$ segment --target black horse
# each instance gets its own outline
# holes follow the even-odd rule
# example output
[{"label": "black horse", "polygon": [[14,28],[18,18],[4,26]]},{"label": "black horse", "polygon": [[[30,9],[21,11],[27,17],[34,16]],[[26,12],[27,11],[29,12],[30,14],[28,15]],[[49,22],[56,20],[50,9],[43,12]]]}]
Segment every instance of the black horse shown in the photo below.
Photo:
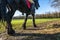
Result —
[{"label": "black horse", "polygon": [[[8,18],[7,23],[8,24],[7,29],[8,29],[8,34],[12,34],[16,32],[12,29],[11,20],[12,20],[12,18],[16,10],[18,10],[23,13],[22,14],[26,13],[26,18],[25,18],[25,21],[23,25],[23,29],[26,29],[26,22],[27,22],[28,15],[30,15],[31,14],[33,16],[33,25],[34,25],[34,27],[36,27],[36,24],[35,24],[35,18],[34,17],[35,16],[35,5],[34,4],[31,4],[31,7],[34,6],[33,8],[33,10],[30,9],[28,8],[24,0],[20,0],[19,3],[14,0],[11,3],[8,2],[7,7],[9,10],[7,14],[9,16],[7,18]],[[38,6],[38,7],[40,7]],[[8,0],[9,1],[9,0]]]},{"label": "black horse", "polygon": [[[5,15],[4,13],[2,18],[6,20],[7,24],[7,32],[9,35],[13,35],[15,32],[12,27],[11,21],[14,14],[16,10],[20,10],[18,11],[22,12],[22,14],[26,13],[26,16],[25,21],[23,25],[23,29],[26,29],[26,24],[28,16],[29,15],[31,14],[33,17],[33,23],[34,27],[36,27],[35,20],[34,15],[35,17],[35,8],[37,8],[36,3],[35,4],[31,4],[31,7],[34,6],[33,9],[34,10],[29,9],[26,4],[25,0],[19,0],[19,2],[16,1],[18,0],[7,0],[7,5],[5,7],[7,6],[8,10],[8,12],[7,14],[5,10]],[[34,2],[36,2],[35,0]],[[39,6],[38,5],[38,7],[39,7]]]}]

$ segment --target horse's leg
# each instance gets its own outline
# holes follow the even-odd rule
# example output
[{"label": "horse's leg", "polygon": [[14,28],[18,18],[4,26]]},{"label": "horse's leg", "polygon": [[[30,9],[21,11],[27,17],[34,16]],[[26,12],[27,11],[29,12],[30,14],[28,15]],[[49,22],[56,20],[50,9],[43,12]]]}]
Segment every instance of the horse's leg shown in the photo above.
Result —
[{"label": "horse's leg", "polygon": [[25,21],[23,25],[23,29],[26,29],[26,24],[28,16],[28,14],[26,14],[26,16]]},{"label": "horse's leg", "polygon": [[33,23],[34,27],[37,27],[35,23],[35,17],[34,19],[35,15],[33,14],[32,13],[33,19]]},{"label": "horse's leg", "polygon": [[12,26],[10,20],[10,16],[6,14],[6,9],[5,5],[2,5],[0,9],[1,11],[1,15],[3,20],[7,22],[7,30],[8,34],[13,34],[14,30],[13,31]]},{"label": "horse's leg", "polygon": [[6,15],[8,16],[7,19],[7,26],[8,24],[7,28],[7,32],[9,35],[13,35],[15,32],[12,27],[11,21],[14,14],[14,12],[12,11],[8,11],[10,12]]},{"label": "horse's leg", "polygon": [[12,26],[11,22],[6,22],[8,23],[7,26],[8,24],[7,28],[7,32],[9,35],[13,35],[15,32],[12,27]]}]

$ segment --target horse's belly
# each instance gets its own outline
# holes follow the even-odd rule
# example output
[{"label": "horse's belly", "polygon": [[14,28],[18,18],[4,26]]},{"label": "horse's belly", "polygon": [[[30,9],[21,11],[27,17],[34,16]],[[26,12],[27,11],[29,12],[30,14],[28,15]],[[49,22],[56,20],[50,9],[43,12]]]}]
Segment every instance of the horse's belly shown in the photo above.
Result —
[{"label": "horse's belly", "polygon": [[15,0],[16,3],[20,3],[20,0]]},{"label": "horse's belly", "polygon": [[13,4],[14,2],[14,0],[7,0],[7,1],[9,4]]}]

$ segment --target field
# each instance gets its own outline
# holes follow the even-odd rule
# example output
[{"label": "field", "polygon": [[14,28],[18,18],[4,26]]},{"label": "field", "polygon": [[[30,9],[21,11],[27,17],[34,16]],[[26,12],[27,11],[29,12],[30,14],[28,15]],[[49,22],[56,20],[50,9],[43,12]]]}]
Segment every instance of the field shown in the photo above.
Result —
[{"label": "field", "polygon": [[[21,40],[22,39],[22,40],[60,40],[60,28],[59,28],[60,27],[60,21],[59,20],[60,20],[60,18],[53,18],[53,19],[36,19],[35,21],[36,21],[37,28],[35,28],[33,27],[32,19],[28,19],[26,26],[27,26],[27,30],[22,30],[22,26],[24,22],[24,19],[13,19],[11,23],[12,23],[13,28],[18,34],[16,34],[15,36],[12,36],[12,37],[7,35],[5,32],[6,32],[6,29],[5,28],[4,25],[6,25],[5,23],[4,25],[2,23],[0,23],[0,35],[1,33],[5,33],[5,34],[2,35],[6,35],[4,37],[8,37],[6,38],[7,40],[9,39],[9,40]],[[12,37],[14,37],[12,38]],[[7,38],[9,38],[7,39]],[[14,38],[14,39],[13,39]],[[46,38],[46,39],[45,38]]]},{"label": "field", "polygon": [[[16,20],[12,20],[13,27],[17,27],[16,28],[20,27],[21,28],[24,22],[24,19],[18,19]],[[60,19],[36,19],[35,22],[36,20],[36,25],[40,25],[38,24],[46,22],[50,21],[58,20]],[[32,27],[33,25],[32,19],[28,19],[26,27],[27,26],[28,27]]]},{"label": "field", "polygon": [[[13,19],[15,20],[11,20],[13,21],[11,22],[14,29],[18,30],[21,29],[24,22],[24,19]],[[58,19],[36,19],[35,22],[36,20],[36,25],[40,25],[38,24],[42,23],[55,20],[60,20]],[[32,19],[28,19],[26,27],[27,26],[28,27],[32,27],[33,25]],[[0,30],[2,30],[2,31],[5,30],[3,26],[4,26],[4,25],[0,23],[1,25],[0,26]],[[1,31],[0,32],[1,34]]]}]

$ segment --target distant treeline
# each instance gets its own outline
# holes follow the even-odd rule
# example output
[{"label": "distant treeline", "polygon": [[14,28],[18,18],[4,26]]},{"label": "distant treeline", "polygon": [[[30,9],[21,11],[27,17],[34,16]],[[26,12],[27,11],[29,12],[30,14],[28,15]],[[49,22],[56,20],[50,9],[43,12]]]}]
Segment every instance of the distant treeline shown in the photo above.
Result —
[{"label": "distant treeline", "polygon": [[[53,13],[47,12],[49,13],[41,14],[36,14],[35,17],[36,19],[43,18],[60,18],[60,12],[51,12]],[[24,19],[26,17],[24,16],[19,16],[17,17],[13,17],[13,19]],[[32,19],[32,16],[27,17],[30,19]]]}]

